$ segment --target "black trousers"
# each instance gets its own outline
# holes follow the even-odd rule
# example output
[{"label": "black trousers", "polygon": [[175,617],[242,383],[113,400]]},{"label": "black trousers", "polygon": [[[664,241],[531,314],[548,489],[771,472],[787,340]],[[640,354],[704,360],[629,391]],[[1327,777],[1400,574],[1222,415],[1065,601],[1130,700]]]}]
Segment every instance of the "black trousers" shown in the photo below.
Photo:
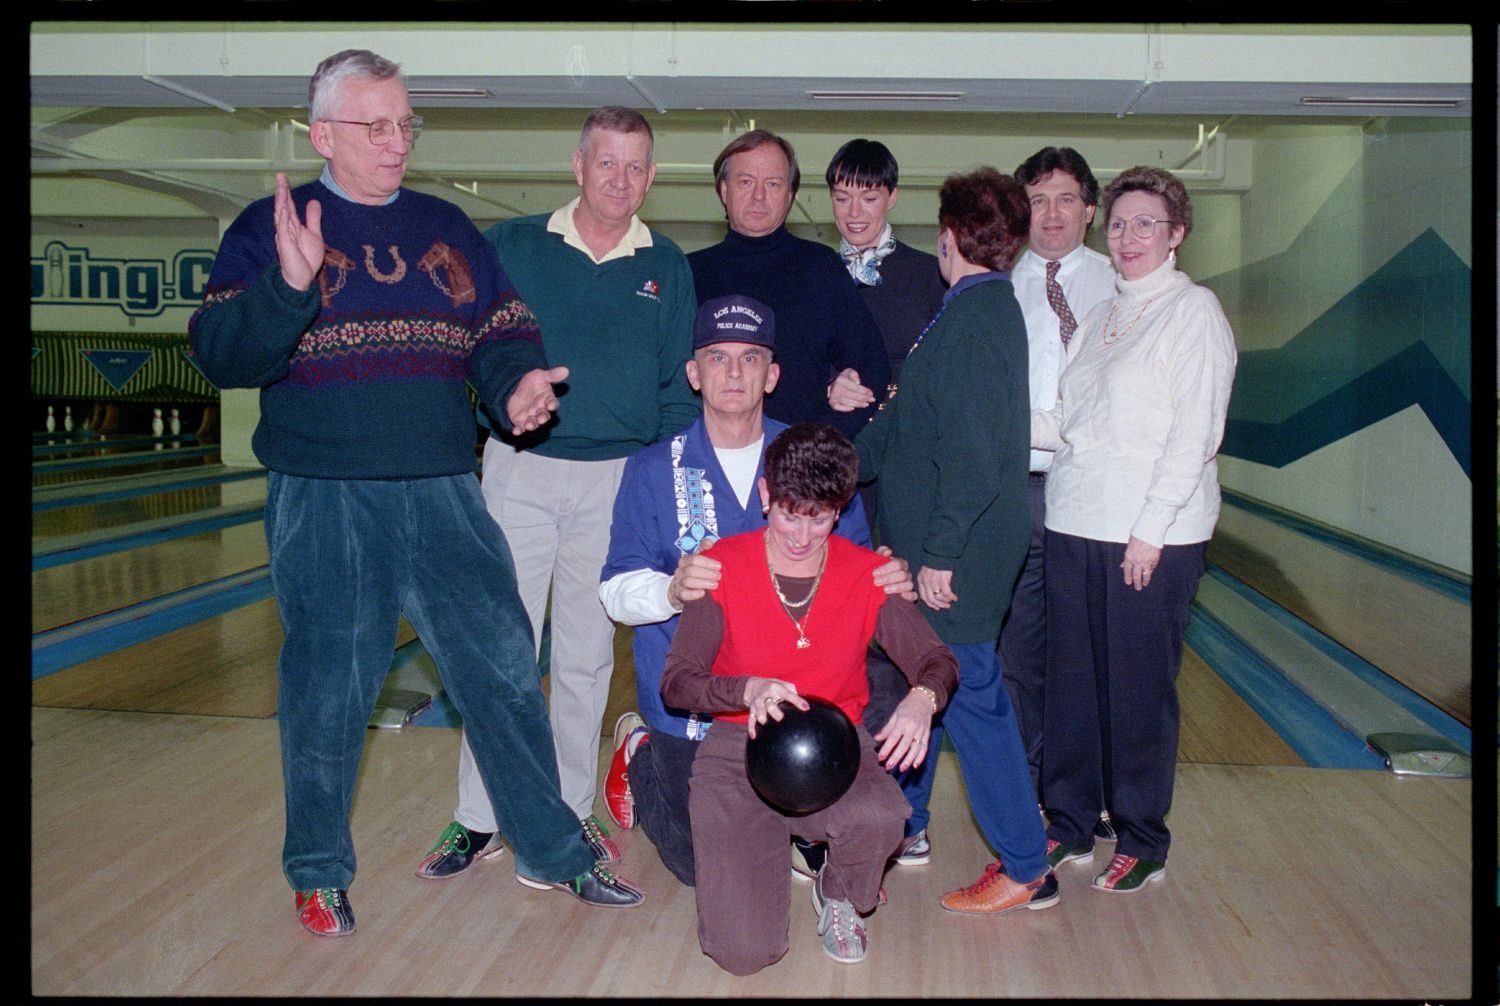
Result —
[{"label": "black trousers", "polygon": [[1031,474],[1028,487],[1031,524],[1031,537],[1026,558],[1015,588],[999,641],[1003,681],[1018,723],[1029,771],[1040,802],[1044,802],[1041,771],[1044,741],[1044,712],[1047,646],[1047,611],[1044,561],[1045,477],[1039,474]]},{"label": "black trousers", "polygon": [[1165,820],[1171,805],[1179,728],[1179,705],[1175,686],[1191,602],[1205,567],[1206,542],[1165,547],[1149,585],[1141,592],[1125,584],[1121,565],[1125,544],[1084,539],[1047,530],[1045,548],[1048,636],[1043,781],[1050,837],[1068,846],[1091,847],[1099,808],[1107,805],[1119,840],[1116,853],[1165,861],[1171,839]]},{"label": "black trousers", "polygon": [[640,745],[631,759],[628,769],[629,782],[641,828],[655,846],[664,865],[683,884],[692,886],[696,883],[691,825],[689,818],[689,779],[701,742],[650,730],[650,740]]}]

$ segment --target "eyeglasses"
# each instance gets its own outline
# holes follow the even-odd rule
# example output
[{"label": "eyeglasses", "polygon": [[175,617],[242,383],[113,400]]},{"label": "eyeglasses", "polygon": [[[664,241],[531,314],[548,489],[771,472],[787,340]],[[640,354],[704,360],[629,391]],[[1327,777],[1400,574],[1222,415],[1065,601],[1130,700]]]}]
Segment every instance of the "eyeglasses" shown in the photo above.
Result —
[{"label": "eyeglasses", "polygon": [[1108,238],[1117,238],[1123,235],[1128,224],[1132,233],[1139,239],[1148,239],[1152,237],[1157,225],[1163,223],[1172,223],[1168,220],[1154,218],[1144,215],[1139,215],[1127,220],[1119,218],[1110,219],[1106,229]]},{"label": "eyeglasses", "polygon": [[386,118],[372,121],[342,120],[322,120],[328,122],[367,126],[370,140],[374,145],[382,145],[391,141],[398,126],[403,137],[408,143],[415,142],[421,132],[424,121],[421,116],[413,115],[396,122]]}]

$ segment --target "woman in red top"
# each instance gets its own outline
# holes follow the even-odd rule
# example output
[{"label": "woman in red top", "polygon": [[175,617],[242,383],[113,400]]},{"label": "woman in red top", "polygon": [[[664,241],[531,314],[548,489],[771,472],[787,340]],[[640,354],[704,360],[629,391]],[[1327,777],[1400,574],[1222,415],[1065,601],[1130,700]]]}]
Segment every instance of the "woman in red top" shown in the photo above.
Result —
[{"label": "woman in red top", "polygon": [[[932,713],[944,706],[956,682],[956,661],[912,603],[874,587],[870,572],[886,559],[831,534],[838,512],[854,494],[858,460],[850,441],[826,424],[803,423],[786,430],[766,449],[759,491],[769,519],[767,529],[726,538],[715,545],[714,556],[723,562],[720,586],[688,605],[666,660],[661,688],[668,705],[711,712],[715,720],[694,761],[689,804],[694,847],[700,947],[722,967],[735,974],[750,974],[782,958],[788,947],[790,835],[828,843],[828,855],[812,889],[823,949],[838,962],[858,962],[866,955],[866,934],[860,915],[876,908],[884,866],[899,844],[910,808],[887,768],[906,769],[925,760]],[[806,710],[806,694],[836,703],[857,726],[863,750],[858,773],[849,790],[827,809],[788,817],[760,799],[746,776],[745,750],[758,725],[783,717],[781,702]],[[872,636],[879,641],[914,686],[872,738],[861,722],[869,694],[864,656]]]}]

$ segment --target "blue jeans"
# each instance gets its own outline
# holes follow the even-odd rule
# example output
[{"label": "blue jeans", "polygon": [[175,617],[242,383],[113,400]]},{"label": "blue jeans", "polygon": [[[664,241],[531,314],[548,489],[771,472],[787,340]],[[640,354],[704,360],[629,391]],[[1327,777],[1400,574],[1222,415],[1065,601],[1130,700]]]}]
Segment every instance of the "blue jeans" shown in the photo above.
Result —
[{"label": "blue jeans", "polygon": [[958,660],[958,687],[943,712],[943,723],[957,753],[971,809],[983,835],[1004,864],[1007,874],[1017,882],[1030,882],[1046,872],[1046,838],[1016,719],[1004,683],[994,643],[962,644],[947,643]]},{"label": "blue jeans", "polygon": [[537,879],[564,881],[588,870],[594,862],[575,817],[560,798],[554,750],[528,621],[517,594],[513,565],[503,536],[486,511],[473,475],[404,480],[311,479],[272,472],[268,478],[265,526],[270,552],[271,577],[285,637],[279,660],[279,714],[286,808],[283,868],[293,889],[348,888],[357,869],[349,818],[368,721],[391,666],[400,615],[406,615],[434,659],[446,690],[462,717],[505,838]]}]

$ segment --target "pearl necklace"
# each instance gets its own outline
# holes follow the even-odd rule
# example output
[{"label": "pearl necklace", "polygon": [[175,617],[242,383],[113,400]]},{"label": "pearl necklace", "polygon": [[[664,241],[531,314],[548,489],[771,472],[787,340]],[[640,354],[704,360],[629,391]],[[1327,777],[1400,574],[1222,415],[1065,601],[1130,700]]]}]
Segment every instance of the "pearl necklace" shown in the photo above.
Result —
[{"label": "pearl necklace", "polygon": [[1106,319],[1102,340],[1105,345],[1113,345],[1125,337],[1141,319],[1145,311],[1156,298],[1153,296],[1145,301],[1134,320],[1122,330],[1112,328],[1119,301],[1118,297],[1112,304],[1110,311]]},{"label": "pearl necklace", "polygon": [[[811,645],[805,633],[805,625],[810,614],[812,602],[819,588],[826,565],[827,551],[826,543],[823,549],[817,573],[809,593],[803,600],[794,604],[788,600],[782,591],[773,568],[769,527],[763,534],[765,546],[767,562],[773,589],[782,604],[798,633],[796,649],[806,649]],[[793,617],[790,609],[807,607],[807,610],[800,621]]]}]

